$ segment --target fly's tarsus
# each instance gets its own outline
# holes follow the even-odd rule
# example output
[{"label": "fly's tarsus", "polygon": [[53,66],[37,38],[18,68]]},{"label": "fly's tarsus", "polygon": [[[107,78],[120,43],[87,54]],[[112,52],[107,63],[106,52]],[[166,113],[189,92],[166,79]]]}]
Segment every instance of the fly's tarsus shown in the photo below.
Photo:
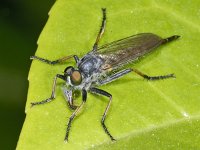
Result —
[{"label": "fly's tarsus", "polygon": [[149,76],[143,73],[136,69],[130,69],[137,74],[145,79],[150,80],[159,80],[171,78],[175,78],[175,75],[174,74],[170,74],[157,76]]},{"label": "fly's tarsus", "polygon": [[76,110],[76,108],[79,107],[73,104],[70,104],[68,101],[68,105],[71,110]]},{"label": "fly's tarsus", "polygon": [[171,78],[176,78],[174,74],[170,74],[166,75],[156,76],[152,76],[144,75],[143,77],[148,80],[154,81],[157,80],[161,80]]},{"label": "fly's tarsus", "polygon": [[44,104],[50,102],[54,99],[55,99],[55,97],[51,97],[47,99],[39,102],[33,102],[31,103],[31,107],[36,106],[34,105],[39,105]]},{"label": "fly's tarsus", "polygon": [[95,94],[99,94],[105,96],[109,98],[109,103],[108,103],[103,115],[101,122],[103,128],[105,132],[110,138],[112,141],[115,141],[114,137],[111,135],[104,122],[105,122],[105,121],[107,114],[108,111],[110,107],[112,100],[112,95],[109,93],[103,90],[96,88],[90,88],[90,92],[94,93]]}]

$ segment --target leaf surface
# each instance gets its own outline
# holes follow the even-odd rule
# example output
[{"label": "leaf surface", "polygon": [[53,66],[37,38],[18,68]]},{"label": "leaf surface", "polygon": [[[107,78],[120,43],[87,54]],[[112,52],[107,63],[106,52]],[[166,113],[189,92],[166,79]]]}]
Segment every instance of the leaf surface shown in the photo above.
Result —
[{"label": "leaf surface", "polygon": [[[29,89],[26,108],[26,119],[18,143],[17,149],[77,149],[141,149],[200,149],[200,125],[199,121],[200,117],[200,81],[199,77],[200,71],[200,53],[199,49],[200,45],[200,22],[199,1],[192,0],[174,1],[170,0],[154,1],[141,0],[143,1],[121,0],[115,1],[109,0],[103,1],[97,0],[91,1],[87,0],[77,1],[57,0],[50,12],[48,21],[41,34],[38,41],[38,48],[35,55],[52,60],[68,55],[75,54],[80,57],[87,53],[91,49],[94,42],[100,26],[102,17],[101,8],[107,8],[107,26],[100,45],[108,43],[138,33],[149,32],[157,34],[163,37],[168,37],[176,34],[182,37],[178,40],[160,47],[157,51],[134,64],[129,65],[151,76],[175,73],[177,79],[171,79],[152,82],[146,81],[134,74],[130,74],[114,82],[100,87],[113,95],[113,102],[108,114],[106,121],[106,125],[112,134],[118,141],[112,143],[109,138],[104,132],[101,126],[101,118],[109,99],[99,96],[88,94],[87,104],[82,112],[74,121],[71,129],[68,143],[64,143],[67,122],[72,112],[69,109],[61,91],[63,82],[59,80],[56,93],[56,99],[51,103],[30,108],[31,102],[44,100],[50,96],[54,76],[58,73],[62,74],[66,66],[75,65],[73,60],[64,64],[52,66],[36,61],[32,63],[29,75]],[[80,96],[76,102],[80,103],[81,99]]]}]

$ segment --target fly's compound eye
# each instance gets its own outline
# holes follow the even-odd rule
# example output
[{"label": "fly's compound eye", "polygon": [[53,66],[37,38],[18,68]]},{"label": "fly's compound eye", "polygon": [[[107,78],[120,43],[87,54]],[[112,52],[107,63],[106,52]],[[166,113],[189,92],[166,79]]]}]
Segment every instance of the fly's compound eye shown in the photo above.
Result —
[{"label": "fly's compound eye", "polygon": [[71,75],[73,70],[75,69],[71,66],[67,67],[64,71],[64,74],[67,75]]},{"label": "fly's compound eye", "polygon": [[71,74],[70,78],[73,85],[80,85],[82,81],[82,77],[80,72],[78,70],[74,70]]}]

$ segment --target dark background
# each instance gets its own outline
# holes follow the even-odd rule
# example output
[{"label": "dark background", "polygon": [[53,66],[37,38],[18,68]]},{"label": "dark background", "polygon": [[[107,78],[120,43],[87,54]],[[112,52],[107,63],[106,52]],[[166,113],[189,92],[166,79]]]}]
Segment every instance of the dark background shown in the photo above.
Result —
[{"label": "dark background", "polygon": [[0,127],[0,149],[4,150],[11,149],[15,149],[23,123],[25,116],[25,107],[26,99],[28,88],[28,80],[27,80],[29,69],[31,62],[29,59],[32,54],[33,56],[37,47],[37,40],[48,18],[48,13],[56,0],[0,0],[0,62]]}]

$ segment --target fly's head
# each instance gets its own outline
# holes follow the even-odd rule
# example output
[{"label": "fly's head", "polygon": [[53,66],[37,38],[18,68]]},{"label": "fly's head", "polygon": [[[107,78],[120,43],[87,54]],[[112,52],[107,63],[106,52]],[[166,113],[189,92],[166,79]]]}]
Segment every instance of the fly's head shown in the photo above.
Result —
[{"label": "fly's head", "polygon": [[67,80],[67,83],[72,86],[77,86],[81,84],[82,82],[82,77],[81,72],[77,69],[76,69],[71,66],[67,67],[64,71],[64,74]]}]

